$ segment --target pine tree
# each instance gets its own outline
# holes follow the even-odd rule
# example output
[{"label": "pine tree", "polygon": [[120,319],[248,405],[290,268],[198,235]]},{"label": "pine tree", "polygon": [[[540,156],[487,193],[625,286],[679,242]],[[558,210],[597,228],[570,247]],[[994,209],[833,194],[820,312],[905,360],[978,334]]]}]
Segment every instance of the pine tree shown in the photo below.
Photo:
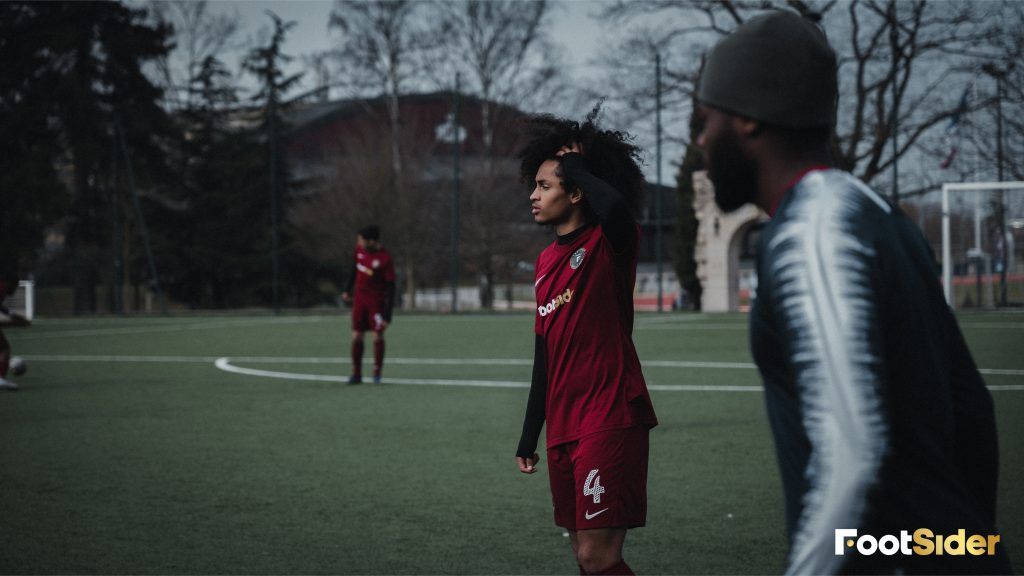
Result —
[{"label": "pine tree", "polygon": [[[61,224],[65,237],[65,260],[74,289],[75,312],[93,312],[97,310],[96,288],[103,278],[113,279],[108,262],[112,237],[111,213],[116,197],[111,194],[114,122],[116,117],[124,128],[125,142],[141,183],[159,182],[166,174],[161,139],[170,134],[170,122],[159,104],[162,93],[142,71],[146,63],[168,52],[169,28],[145,23],[146,9],[132,9],[116,2],[96,2],[19,2],[3,4],[4,85],[13,87],[14,100],[3,102],[16,108],[16,114],[6,115],[2,130],[28,134],[35,145],[23,167],[13,171],[32,170],[37,183],[22,182],[27,188],[11,192],[23,199],[38,189],[44,190],[43,198],[53,198],[56,181],[63,181],[68,188],[67,215]],[[37,239],[45,223],[36,222],[27,240]],[[18,153],[4,156],[5,162],[17,162]]]},{"label": "pine tree", "polygon": [[269,252],[271,257],[271,301],[275,311],[279,311],[281,303],[281,257],[288,239],[282,237],[282,224],[287,208],[289,174],[285,158],[282,135],[287,131],[282,113],[284,95],[298,84],[302,74],[284,75],[283,66],[293,59],[280,50],[286,33],[296,22],[283,22],[274,12],[266,11],[275,24],[269,44],[251,50],[244,63],[245,69],[256,77],[261,87],[252,99],[262,105],[260,131],[265,134],[267,149],[269,203],[271,207],[270,223],[271,244]]}]

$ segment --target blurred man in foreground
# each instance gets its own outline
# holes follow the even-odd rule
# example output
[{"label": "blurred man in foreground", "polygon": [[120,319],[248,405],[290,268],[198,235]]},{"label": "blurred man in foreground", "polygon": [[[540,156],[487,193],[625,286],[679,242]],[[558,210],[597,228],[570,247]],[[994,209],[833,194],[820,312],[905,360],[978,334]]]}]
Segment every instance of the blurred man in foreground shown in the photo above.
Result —
[{"label": "blurred man in foreground", "polygon": [[[699,137],[719,207],[727,212],[753,202],[772,217],[759,239],[757,296],[750,317],[750,342],[764,382],[766,404],[784,487],[786,524],[790,542],[787,573],[1005,573],[1011,569],[995,528],[998,451],[993,403],[942,293],[932,252],[917,227],[894,205],[848,173],[831,167],[829,144],[837,103],[837,59],[820,28],[791,12],[776,11],[749,20],[712,49],[697,93],[705,126]],[[940,555],[906,545],[892,552],[891,543],[920,529],[939,535],[982,538],[986,546]]]}]

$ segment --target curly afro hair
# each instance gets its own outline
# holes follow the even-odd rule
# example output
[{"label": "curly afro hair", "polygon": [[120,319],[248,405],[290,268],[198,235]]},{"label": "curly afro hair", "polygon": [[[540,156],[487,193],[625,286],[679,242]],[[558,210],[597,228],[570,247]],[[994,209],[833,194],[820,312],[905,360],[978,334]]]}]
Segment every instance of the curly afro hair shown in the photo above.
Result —
[{"label": "curly afro hair", "polygon": [[[600,102],[590,112],[583,123],[555,117],[548,114],[533,116],[525,120],[523,130],[527,142],[517,155],[520,160],[520,179],[529,189],[533,189],[535,176],[541,164],[548,160],[557,159],[556,152],[562,147],[575,142],[582,147],[584,164],[590,173],[611,185],[622,194],[634,217],[638,216],[642,200],[644,180],[640,166],[639,148],[631,143],[632,137],[623,132],[599,129],[596,122],[601,106]],[[564,179],[563,184],[566,190],[575,189],[575,183]],[[593,214],[586,206],[588,218]],[[558,175],[564,177],[559,168]]]}]

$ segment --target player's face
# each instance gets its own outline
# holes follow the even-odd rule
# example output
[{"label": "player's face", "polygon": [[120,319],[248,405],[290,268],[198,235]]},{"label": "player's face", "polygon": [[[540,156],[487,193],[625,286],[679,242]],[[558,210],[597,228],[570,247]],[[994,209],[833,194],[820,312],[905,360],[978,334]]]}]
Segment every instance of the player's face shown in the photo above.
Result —
[{"label": "player's face", "polygon": [[743,148],[740,141],[740,135],[736,129],[733,121],[736,117],[716,109],[701,105],[698,112],[704,117],[704,127],[696,142],[702,149],[708,176],[715,188],[715,202],[724,213],[733,212],[748,203],[754,202],[757,188],[757,168],[755,162]]},{"label": "player's face", "polygon": [[572,212],[574,204],[571,197],[564,188],[563,181],[559,175],[561,163],[557,160],[547,160],[539,167],[535,179],[535,186],[530,196],[533,217],[536,223],[542,225],[556,225],[568,220]]},{"label": "player's face", "polygon": [[361,236],[362,235],[357,235],[357,246],[358,246],[370,252],[375,252],[379,250],[380,244],[378,240],[367,239]]}]

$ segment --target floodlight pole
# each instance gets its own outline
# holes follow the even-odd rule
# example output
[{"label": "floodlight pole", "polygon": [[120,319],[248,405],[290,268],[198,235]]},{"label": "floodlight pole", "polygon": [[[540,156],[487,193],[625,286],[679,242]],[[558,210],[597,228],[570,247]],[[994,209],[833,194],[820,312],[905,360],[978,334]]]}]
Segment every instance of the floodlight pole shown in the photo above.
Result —
[{"label": "floodlight pole", "polygon": [[459,115],[460,73],[456,72],[452,105],[452,135],[453,157],[453,173],[451,233],[451,261],[450,265],[451,281],[451,313],[458,313],[459,253],[460,203],[460,155],[461,143],[459,129]]},{"label": "floodlight pole", "polygon": [[657,312],[663,312],[663,266],[662,243],[662,191],[661,168],[662,137],[661,110],[661,64],[660,53],[655,53],[656,74],[656,182],[655,197],[656,201],[655,208],[655,243],[657,274]]},{"label": "floodlight pole", "polygon": [[122,231],[120,209],[119,176],[118,165],[118,134],[116,130],[112,141],[113,147],[111,160],[112,166],[111,191],[113,234],[112,242],[114,274],[114,314],[123,314],[123,264]]},{"label": "floodlight pole", "polygon": [[268,124],[269,166],[270,170],[269,179],[271,198],[271,248],[272,270],[272,297],[273,311],[275,315],[280,313],[280,294],[279,282],[280,274],[279,251],[279,196],[277,190],[277,173],[276,126],[275,121],[277,96],[276,92],[274,63],[273,58],[268,58],[268,63],[271,67],[269,75],[270,80],[268,110]]},{"label": "floodlight pole", "polygon": [[134,172],[130,157],[128,155],[124,133],[118,117],[115,111],[113,118],[115,130],[122,156],[125,163],[128,187],[131,195],[139,226],[150,271],[152,287],[158,297],[162,314],[167,314],[166,302],[155,263],[148,230],[135,185]]},{"label": "floodlight pole", "polygon": [[[1000,268],[1000,306],[1004,308],[1007,304],[1007,272],[1009,257],[1006,239],[1006,218],[1005,191],[1000,189],[999,198],[1000,216],[998,226],[1000,237],[1000,244],[1002,248],[1002,260]],[[997,85],[997,179],[1003,182],[1003,136],[1002,95],[1002,80],[1006,73],[1004,72],[996,77]]]},{"label": "floodlight pole", "polygon": [[[1013,65],[1005,69],[1001,69],[992,64],[984,64],[981,69],[996,80],[996,101],[997,123],[996,129],[997,181],[1003,181],[1003,129],[1002,102],[1003,80]],[[1005,219],[1005,191],[1000,188],[998,202],[998,214],[999,218],[998,225],[999,241],[1002,248],[1002,260],[1000,274],[1000,299],[999,306],[1005,307],[1007,303],[1007,272],[1009,256],[1007,249]]]}]

